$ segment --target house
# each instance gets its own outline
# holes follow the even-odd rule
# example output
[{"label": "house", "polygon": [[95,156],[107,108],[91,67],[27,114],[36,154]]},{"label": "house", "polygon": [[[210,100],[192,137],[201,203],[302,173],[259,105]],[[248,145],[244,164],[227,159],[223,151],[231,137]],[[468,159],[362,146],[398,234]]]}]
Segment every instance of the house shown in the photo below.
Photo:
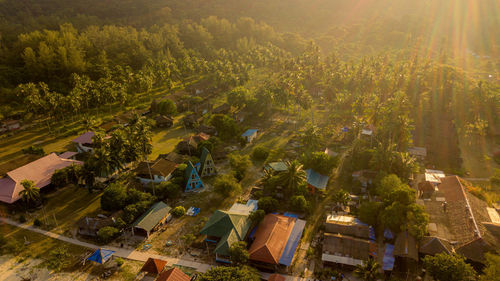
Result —
[{"label": "house", "polygon": [[169,220],[170,220],[171,216],[170,212],[171,208],[167,205],[161,201],[156,203],[147,211],[136,220],[133,224],[132,230],[132,234],[142,236],[149,237],[150,233],[156,230],[160,226]]},{"label": "house", "polygon": [[59,157],[65,159],[69,159],[76,160],[76,156],[78,153],[79,152],[67,151],[65,152],[60,154]]},{"label": "house", "polygon": [[199,175],[202,177],[210,176],[218,174],[217,173],[216,167],[215,165],[211,155],[208,149],[204,147],[203,147],[201,156],[200,161]]},{"label": "house", "polygon": [[3,121],[0,127],[0,133],[3,132],[17,130],[21,128],[21,125],[19,120],[5,120],[7,121]]},{"label": "house", "polygon": [[245,240],[251,225],[252,224],[249,218],[250,213],[256,210],[257,206],[255,200],[250,200],[245,204],[235,204],[227,211],[217,210],[209,219],[203,228],[199,233],[206,235],[205,242],[215,246],[214,252],[216,256],[216,261],[227,263],[231,263],[229,255],[229,248],[236,242]]},{"label": "house", "polygon": [[264,171],[265,170],[269,172],[276,173],[283,172],[288,170],[288,167],[286,163],[284,162],[269,162],[271,163],[267,163],[264,167]]},{"label": "house", "polygon": [[192,191],[204,188],[204,185],[196,169],[190,161],[189,161],[187,165],[187,167],[185,171],[185,181],[186,185],[185,188],[185,192]]},{"label": "house", "polygon": [[83,134],[72,140],[73,143],[75,143],[77,151],[80,153],[87,152],[92,152],[93,150],[93,145],[92,147],[93,141],[93,137],[95,136],[95,132],[90,131]]},{"label": "house", "polygon": [[154,119],[156,123],[156,127],[161,128],[169,128],[173,126],[173,118],[166,116],[162,115],[158,115],[154,117]]},{"label": "house", "polygon": [[198,115],[195,113],[194,113],[184,117],[183,120],[184,125],[188,128],[195,128],[203,119],[203,117]]},{"label": "house", "polygon": [[325,225],[325,232],[332,233],[337,233],[365,239],[370,239],[370,228],[367,224],[363,223],[353,216],[345,215],[330,214],[328,215],[324,225]]},{"label": "house", "polygon": [[115,223],[115,219],[112,217],[103,219],[103,218],[96,217],[98,218],[87,217],[83,217],[78,223],[78,234],[83,236],[96,237],[98,236],[98,231],[102,228],[107,226],[111,226]]},{"label": "house", "polygon": [[171,269],[161,273],[159,277],[155,280],[158,281],[190,281],[191,279],[189,276],[179,269],[175,267]]},{"label": "house", "polygon": [[168,262],[160,259],[150,258],[148,258],[148,259],[143,266],[140,271],[141,272],[145,272],[146,274],[156,276],[161,273],[164,269],[167,263]]},{"label": "house", "polygon": [[[494,208],[490,208],[487,203],[470,193],[457,176],[442,176],[430,178],[440,181],[431,197],[424,200],[420,199],[416,202],[423,206],[429,215],[429,236],[438,238],[445,248],[450,247],[443,241],[450,241],[451,247],[456,253],[461,253],[470,263],[477,264],[484,264],[485,260],[484,255],[500,246],[500,239],[496,233],[494,225],[500,224],[500,219],[498,213]],[[424,247],[422,254],[429,254],[428,247]],[[421,242],[421,248],[426,245]],[[438,245],[442,251],[443,246]],[[433,244],[439,244],[435,240]]]},{"label": "house", "polygon": [[82,165],[83,163],[79,161],[61,158],[54,153],[52,153],[41,158],[16,169],[9,172],[7,174],[4,178],[0,178],[0,201],[7,203],[13,203],[22,197],[18,194],[24,189],[21,183],[24,180],[30,180],[34,182],[35,186],[41,189],[47,186],[51,183],[51,177],[56,170],[62,169],[72,165]]},{"label": "house", "polygon": [[199,133],[199,134],[191,136],[185,139],[177,144],[177,150],[182,154],[188,154],[190,155],[196,152],[198,147],[198,144],[204,141],[205,141],[209,140],[210,136],[204,133]]},{"label": "house", "polygon": [[257,137],[258,131],[257,129],[249,129],[243,133],[242,136],[246,141],[248,143],[250,143]]},{"label": "house", "polygon": [[445,252],[443,253],[451,254],[453,251],[453,247],[450,242],[448,240],[433,236],[424,236],[420,242],[420,245],[418,250],[420,254],[424,256],[427,255],[434,255]]},{"label": "house", "polygon": [[372,242],[369,240],[340,234],[326,233],[324,235],[322,253],[322,260],[325,265],[333,265],[338,264],[353,267],[362,264],[370,258],[370,251]]},{"label": "house", "polygon": [[249,258],[257,267],[267,267],[271,266],[276,267],[281,265],[287,267],[291,265],[297,246],[305,226],[305,221],[297,219],[296,217],[274,214],[267,214],[259,225],[255,234],[255,238],[249,250]]},{"label": "house", "polygon": [[134,170],[138,179],[139,179],[142,184],[147,184],[152,182],[155,183],[159,183],[164,182],[170,180],[172,174],[175,170],[178,165],[174,162],[164,159],[160,158],[153,162],[148,162],[144,161],[139,163],[138,167]]},{"label": "house", "polygon": [[399,271],[404,272],[417,270],[416,269],[418,261],[418,253],[417,242],[415,238],[406,231],[403,231],[396,236],[393,252],[394,260],[394,265],[392,266],[399,268]]},{"label": "house", "polygon": [[412,156],[413,156],[420,160],[424,160],[426,158],[427,154],[427,149],[424,147],[411,147],[409,148],[408,149],[408,153]]},{"label": "house", "polygon": [[330,177],[322,175],[316,172],[312,169],[307,169],[306,172],[307,179],[306,179],[308,186],[313,193],[317,190],[315,189],[325,191]]},{"label": "house", "polygon": [[172,151],[173,152],[171,152],[167,154],[160,154],[157,158],[156,160],[163,159],[173,162],[177,164],[181,164],[185,162],[185,156]]},{"label": "house", "polygon": [[419,179],[420,183],[422,181],[428,182],[436,186],[441,183],[441,179],[445,177],[447,177],[446,176],[443,171],[438,170],[426,169],[425,168],[425,172],[423,175],[419,175],[418,179]]}]

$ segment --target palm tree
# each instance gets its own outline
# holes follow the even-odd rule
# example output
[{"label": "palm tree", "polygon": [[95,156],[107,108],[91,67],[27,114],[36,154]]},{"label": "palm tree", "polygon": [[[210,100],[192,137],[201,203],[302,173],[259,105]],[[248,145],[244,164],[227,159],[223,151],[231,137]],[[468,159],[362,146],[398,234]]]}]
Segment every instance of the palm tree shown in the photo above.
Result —
[{"label": "palm tree", "polygon": [[19,194],[22,198],[22,199],[26,204],[27,209],[29,205],[31,203],[37,202],[40,198],[40,190],[39,188],[35,186],[34,182],[31,180],[24,180],[20,182],[24,189],[19,192]]},{"label": "palm tree", "polygon": [[281,173],[279,177],[280,177],[280,181],[284,186],[284,187],[288,189],[288,191],[293,191],[297,189],[297,187],[306,181],[306,173],[303,169],[303,165],[301,164],[296,160],[292,161],[288,161],[286,162],[287,168],[287,170]]},{"label": "palm tree", "polygon": [[381,276],[380,269],[381,268],[380,264],[375,261],[374,259],[370,258],[370,259],[362,264],[357,266],[354,272],[356,276],[360,277],[361,278],[366,281],[374,281],[378,280]]},{"label": "palm tree", "polygon": [[337,205],[343,209],[349,202],[351,199],[349,195],[349,193],[342,189],[338,189],[333,195],[333,197],[332,199]]}]

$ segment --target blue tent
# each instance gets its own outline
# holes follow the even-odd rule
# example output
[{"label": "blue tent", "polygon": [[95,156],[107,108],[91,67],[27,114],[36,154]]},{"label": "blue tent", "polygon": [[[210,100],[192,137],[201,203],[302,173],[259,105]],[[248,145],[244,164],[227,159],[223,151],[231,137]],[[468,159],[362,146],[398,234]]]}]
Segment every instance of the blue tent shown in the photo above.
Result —
[{"label": "blue tent", "polygon": [[86,260],[88,260],[93,261],[97,263],[102,264],[109,260],[112,256],[115,251],[103,249],[101,248],[97,250]]}]

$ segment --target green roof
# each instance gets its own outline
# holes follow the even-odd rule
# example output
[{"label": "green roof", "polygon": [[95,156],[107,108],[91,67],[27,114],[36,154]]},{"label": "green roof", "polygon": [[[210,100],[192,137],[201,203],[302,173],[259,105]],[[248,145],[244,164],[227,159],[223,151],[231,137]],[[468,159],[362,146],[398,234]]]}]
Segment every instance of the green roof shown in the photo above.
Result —
[{"label": "green roof", "polygon": [[233,229],[220,239],[219,243],[217,244],[215,249],[215,253],[221,255],[229,256],[229,250],[231,246],[235,243],[239,241],[238,236],[235,230]]},{"label": "green roof", "polygon": [[265,170],[267,170],[271,169],[277,172],[282,172],[287,170],[288,168],[285,162],[271,162],[267,164],[266,163]]},{"label": "green roof", "polygon": [[133,227],[143,229],[149,232],[164,218],[169,214],[171,208],[161,201],[156,203],[146,212],[134,222]]},{"label": "green roof", "polygon": [[217,210],[210,218],[203,228],[200,233],[210,236],[222,238],[226,236],[230,232],[234,230],[236,235],[238,239],[243,240],[245,237],[250,227],[251,223],[247,215],[232,213],[225,211]]}]

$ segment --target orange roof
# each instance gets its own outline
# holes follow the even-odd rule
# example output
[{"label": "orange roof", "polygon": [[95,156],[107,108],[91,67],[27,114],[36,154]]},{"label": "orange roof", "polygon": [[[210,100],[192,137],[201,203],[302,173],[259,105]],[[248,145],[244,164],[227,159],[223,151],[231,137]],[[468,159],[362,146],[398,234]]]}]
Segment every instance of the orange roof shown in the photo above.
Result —
[{"label": "orange roof", "polygon": [[259,226],[255,235],[256,239],[252,244],[249,250],[249,255],[251,260],[264,262],[272,264],[278,264],[281,256],[292,230],[296,220],[295,218],[287,217],[281,215],[269,214],[264,219]]},{"label": "orange roof", "polygon": [[190,277],[183,272],[177,268],[173,268],[160,274],[156,281],[190,281]]},{"label": "orange roof", "polygon": [[140,271],[148,272],[149,273],[158,274],[162,272],[167,262],[163,260],[151,258],[149,258],[141,269]]},{"label": "orange roof", "polygon": [[276,274],[272,274],[269,278],[268,281],[284,281],[286,280],[285,277],[281,276],[283,275]]},{"label": "orange roof", "polygon": [[0,201],[8,203],[12,203],[20,199],[19,192],[23,190],[21,183],[24,180],[30,180],[34,181],[36,187],[42,188],[50,184],[52,175],[56,170],[64,168],[74,164],[81,165],[83,162],[68,159],[64,159],[58,156],[54,153],[50,154],[7,173],[7,177],[0,180]]}]

